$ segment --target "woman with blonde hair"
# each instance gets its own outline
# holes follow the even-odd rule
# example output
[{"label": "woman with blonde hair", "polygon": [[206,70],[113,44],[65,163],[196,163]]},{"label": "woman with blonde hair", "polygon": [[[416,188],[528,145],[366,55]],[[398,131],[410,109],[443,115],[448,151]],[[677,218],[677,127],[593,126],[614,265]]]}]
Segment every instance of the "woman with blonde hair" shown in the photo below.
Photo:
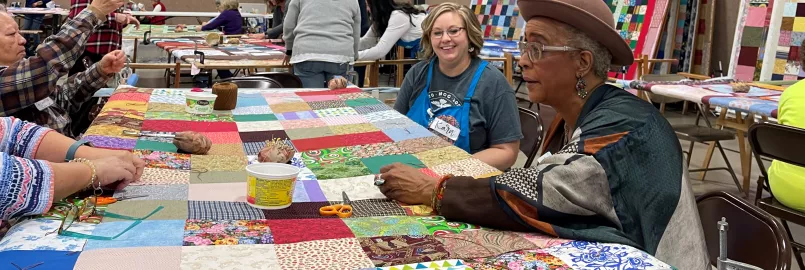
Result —
[{"label": "woman with blonde hair", "polygon": [[430,129],[482,161],[502,170],[510,168],[516,160],[519,149],[519,140],[523,137],[520,128],[518,111],[514,92],[501,72],[478,57],[483,44],[482,34],[479,23],[470,8],[450,2],[441,4],[432,10],[422,23],[423,31],[421,46],[425,60],[413,66],[406,75],[394,107],[398,111],[421,125]]},{"label": "woman with blonde hair", "polygon": [[221,12],[215,19],[201,26],[203,31],[207,31],[221,29],[225,35],[235,35],[243,33],[243,20],[239,10],[239,2],[236,0],[224,0],[221,4],[219,8]]}]

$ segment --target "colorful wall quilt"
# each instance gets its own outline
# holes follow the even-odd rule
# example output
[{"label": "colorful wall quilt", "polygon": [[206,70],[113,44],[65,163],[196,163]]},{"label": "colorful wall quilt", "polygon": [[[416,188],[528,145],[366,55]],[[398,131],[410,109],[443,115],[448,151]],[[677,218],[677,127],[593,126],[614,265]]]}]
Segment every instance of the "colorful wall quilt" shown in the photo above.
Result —
[{"label": "colorful wall quilt", "polygon": [[[236,109],[201,117],[185,114],[183,104],[186,90],[122,88],[116,90],[84,138],[101,147],[132,150],[148,162],[144,178],[121,191],[115,192],[114,196],[148,195],[108,205],[106,211],[140,218],[160,205],[165,208],[115,240],[86,240],[53,234],[60,222],[54,214],[17,223],[0,242],[0,261],[14,263],[23,267],[35,264],[71,269],[414,269],[600,269],[603,264],[608,269],[672,269],[668,265],[637,249],[625,246],[558,239],[539,234],[497,231],[433,216],[427,207],[403,205],[385,198],[373,184],[374,175],[381,166],[394,162],[402,162],[419,168],[430,175],[453,173],[478,177],[499,174],[496,169],[475,161],[466,153],[433,135],[405,131],[423,128],[389,108],[358,89],[324,91],[240,90]],[[296,183],[293,205],[283,210],[260,210],[245,204],[246,176],[243,167],[254,161],[257,153],[267,140],[286,139],[299,151],[291,163],[303,170]],[[187,130],[202,132],[214,143],[209,155],[178,154],[170,142],[159,139],[129,137],[121,135],[124,130],[170,133]],[[99,224],[75,223],[69,230],[96,235],[115,235],[130,225],[132,221],[104,218]],[[343,190],[351,198],[355,216],[348,218],[324,217],[317,214],[320,207],[340,202]]]},{"label": "colorful wall quilt", "polygon": [[516,0],[473,0],[471,8],[477,16],[480,23],[484,38],[511,40],[519,40],[522,36],[522,31],[525,25],[524,21],[520,15]]},{"label": "colorful wall quilt", "polygon": [[743,0],[741,3],[741,12],[738,19],[735,38],[729,71],[729,75],[739,80],[748,81],[755,81],[760,80],[760,75],[763,65],[764,56],[771,19],[773,2],[769,1]]},{"label": "colorful wall quilt", "polygon": [[[769,48],[776,48],[773,66],[771,73],[771,80],[800,80],[805,78],[805,70],[802,69],[800,53],[801,55],[800,47],[805,37],[805,1],[789,0],[780,0],[781,3],[775,4],[775,9],[782,9],[782,18],[779,28],[774,29],[780,34],[775,46]],[[779,11],[775,11],[775,15],[779,13]]]},{"label": "colorful wall quilt", "polygon": [[[629,1],[615,0],[604,0],[610,7],[613,13],[613,17],[615,21],[615,28],[620,34],[633,51],[636,59],[642,54],[651,21],[654,13],[656,1],[646,0],[633,0]],[[636,74],[636,65],[631,65],[626,74],[626,79],[633,79]],[[658,42],[655,39],[651,44]],[[658,36],[654,38],[659,40]]]},{"label": "colorful wall quilt", "polygon": [[717,0],[702,0],[698,8],[699,8],[698,18],[695,25],[695,31],[694,46],[690,60],[691,67],[688,72],[696,74],[708,75],[712,73],[711,67],[714,24],[715,12]]}]

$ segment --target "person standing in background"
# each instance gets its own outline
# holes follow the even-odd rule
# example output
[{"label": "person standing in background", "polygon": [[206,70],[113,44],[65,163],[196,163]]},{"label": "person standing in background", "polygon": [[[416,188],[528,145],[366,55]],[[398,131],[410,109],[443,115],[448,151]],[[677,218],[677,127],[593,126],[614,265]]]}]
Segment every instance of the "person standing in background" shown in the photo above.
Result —
[{"label": "person standing in background", "polygon": [[[167,17],[163,16],[147,16],[145,22],[144,23],[155,25],[164,25],[166,20],[167,20]],[[163,12],[167,11],[166,7],[165,6],[161,1],[162,0],[151,0],[153,9],[152,11],[155,12]]]},{"label": "person standing in background", "polygon": [[293,0],[288,4],[283,25],[283,35],[286,45],[286,51],[285,64],[293,64],[293,73],[300,78],[305,88],[326,88],[325,82],[336,76],[345,77],[351,63],[357,59],[361,25],[361,15],[358,0]]},{"label": "person standing in background", "polygon": [[[24,19],[22,30],[40,30],[41,24],[44,18],[44,15],[36,14],[25,14]],[[25,39],[30,42],[27,48],[26,52],[28,56],[33,56],[36,48],[40,42],[40,36],[37,32],[37,34],[28,34],[24,35]],[[26,7],[37,8],[45,8],[46,6],[52,0],[26,0]]]}]

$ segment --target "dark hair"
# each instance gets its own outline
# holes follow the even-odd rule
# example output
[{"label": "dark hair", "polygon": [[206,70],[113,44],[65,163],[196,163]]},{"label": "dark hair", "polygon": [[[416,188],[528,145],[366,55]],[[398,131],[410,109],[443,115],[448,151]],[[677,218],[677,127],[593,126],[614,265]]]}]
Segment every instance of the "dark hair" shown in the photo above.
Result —
[{"label": "dark hair", "polygon": [[[416,8],[409,3],[404,3],[398,4],[393,1],[395,0],[368,0],[373,24],[372,26],[375,33],[380,38],[388,27],[389,20],[392,12],[396,10],[400,10],[409,15],[409,20],[413,27],[414,25],[411,15],[424,13],[424,11]],[[357,0],[361,2],[365,0]]]}]

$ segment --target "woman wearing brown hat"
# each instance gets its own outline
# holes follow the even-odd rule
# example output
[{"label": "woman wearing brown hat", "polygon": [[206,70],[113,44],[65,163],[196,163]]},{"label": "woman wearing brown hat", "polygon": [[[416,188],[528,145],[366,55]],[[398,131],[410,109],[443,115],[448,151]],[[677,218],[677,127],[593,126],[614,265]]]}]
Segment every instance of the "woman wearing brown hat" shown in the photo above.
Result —
[{"label": "woman wearing brown hat", "polygon": [[603,1],[581,0],[519,0],[518,4],[522,15],[527,22],[525,35],[527,42],[521,44],[523,76],[528,84],[530,101],[548,104],[556,109],[565,121],[567,141],[561,151],[546,158],[532,168],[512,170],[501,175],[486,179],[447,176],[440,179],[434,179],[404,165],[396,164],[383,168],[381,191],[389,197],[406,203],[431,205],[439,214],[451,219],[499,229],[533,231],[539,231],[562,238],[625,244],[639,248],[680,269],[705,269],[709,267],[703,233],[692,192],[685,172],[679,143],[670,125],[652,105],[619,88],[604,83],[611,65],[630,65],[633,61],[632,51],[614,30],[614,22],[611,11]]}]

